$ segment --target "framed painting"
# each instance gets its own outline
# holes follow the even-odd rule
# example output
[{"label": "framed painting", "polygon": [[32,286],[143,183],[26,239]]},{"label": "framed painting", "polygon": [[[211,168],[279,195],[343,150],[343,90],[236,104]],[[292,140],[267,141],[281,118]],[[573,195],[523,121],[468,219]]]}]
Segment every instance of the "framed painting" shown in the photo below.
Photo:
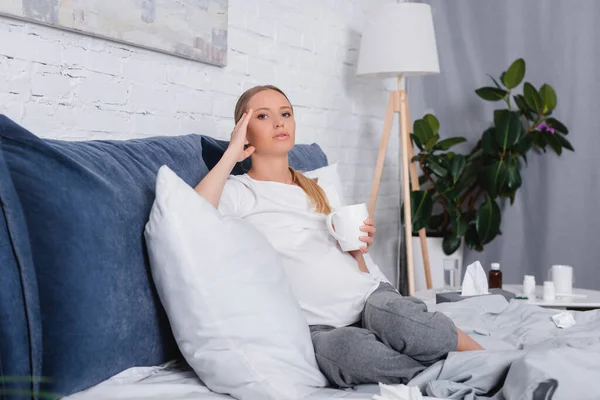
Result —
[{"label": "framed painting", "polygon": [[227,59],[228,0],[1,0],[0,5],[0,14],[11,17],[90,35],[220,66],[226,66]]}]

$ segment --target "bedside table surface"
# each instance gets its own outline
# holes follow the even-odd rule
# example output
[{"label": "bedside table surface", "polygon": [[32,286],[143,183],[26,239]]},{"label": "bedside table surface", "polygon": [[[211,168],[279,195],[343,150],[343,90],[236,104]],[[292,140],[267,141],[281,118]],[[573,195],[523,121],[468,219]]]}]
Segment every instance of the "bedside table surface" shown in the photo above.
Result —
[{"label": "bedside table surface", "polygon": [[[580,308],[600,308],[600,291],[587,289],[573,288],[572,292],[573,296],[556,296],[556,299],[552,301],[547,301],[543,300],[543,287],[538,285],[536,288],[536,298],[532,299],[522,300],[529,304],[533,304],[545,307],[557,307]],[[511,285],[504,285],[505,290],[508,290],[518,295],[516,296],[522,295],[523,289],[523,285],[513,284]]]},{"label": "bedside table surface", "polygon": [[[573,296],[557,296],[554,301],[544,301],[542,297],[543,291],[543,286],[536,286],[536,299],[525,299],[519,300],[527,303],[544,307],[570,308],[593,309],[600,308],[600,291],[587,289],[573,288]],[[424,301],[428,306],[436,304],[436,293],[447,291],[443,289],[428,289],[415,292],[414,296]],[[519,296],[523,296],[523,286],[519,284],[506,284],[501,287],[505,290],[512,292]]]}]

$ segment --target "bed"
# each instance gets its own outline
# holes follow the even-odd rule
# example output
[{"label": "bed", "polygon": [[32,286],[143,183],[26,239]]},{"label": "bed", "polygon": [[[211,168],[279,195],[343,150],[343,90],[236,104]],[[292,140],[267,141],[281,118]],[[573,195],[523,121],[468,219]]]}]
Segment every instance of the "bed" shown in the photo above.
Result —
[{"label": "bed", "polygon": [[[451,317],[457,325],[486,348],[484,352],[451,353],[447,359],[432,366],[408,383],[431,395],[425,399],[456,399],[559,400],[563,399],[596,400],[600,398],[600,310],[572,312],[577,324],[567,329],[558,328],[551,317],[562,311],[543,308],[514,300],[509,303],[501,296],[493,295],[450,303],[437,304],[430,307]],[[132,368],[94,387],[66,398],[65,400],[86,400],[105,398],[129,400],[170,398],[175,400],[208,399],[231,399],[231,397],[213,393],[203,385],[193,372],[182,363],[171,362],[159,367]],[[370,399],[379,391],[378,385],[362,385],[348,390],[322,389],[305,400],[321,400],[337,398]]]},{"label": "bed", "polygon": [[[90,389],[68,396],[64,400],[87,400],[104,398],[128,400],[160,400],[164,399],[181,400],[207,400],[232,399],[231,396],[214,393],[204,386],[193,371],[181,363],[175,362],[170,362],[161,366],[155,367],[139,367],[129,369]],[[337,398],[362,399],[370,399],[377,388],[376,384],[357,389],[345,391],[332,389],[321,389],[306,400],[321,400]]]},{"label": "bed", "polygon": [[[170,361],[181,357],[150,277],[147,253],[141,236],[153,202],[156,171],[166,163],[190,185],[197,183],[219,158],[227,144],[199,134],[124,141],[65,142],[40,138],[0,115],[0,291],[0,376],[45,376],[45,381],[27,379],[16,381],[0,380],[0,397],[4,400],[23,399],[2,393],[3,389],[43,391],[65,394],[69,400],[114,399],[227,399],[231,397],[211,393],[190,370]],[[600,399],[600,311],[574,312],[576,325],[567,329],[557,328],[550,317],[557,311],[507,300],[500,296],[487,296],[433,306],[485,347],[485,352],[451,353],[446,360],[438,362],[409,382],[434,398],[516,400]],[[290,155],[290,163],[299,170],[309,170],[327,165],[327,157],[317,145],[298,145]],[[369,399],[379,390],[375,384],[346,390],[322,389],[306,400],[337,398]],[[246,167],[239,165],[233,173],[242,173]]]},{"label": "bed", "polygon": [[[103,399],[126,400],[162,400],[166,399],[177,400],[231,400],[232,397],[212,392],[199,380],[194,372],[181,363],[177,362],[170,362],[161,366],[155,367],[138,367],[129,369],[91,388],[64,398],[64,400],[90,400]],[[350,399],[357,399],[364,400],[371,399],[374,394],[379,393],[378,385],[362,385],[351,389],[341,390],[325,388],[319,390],[304,400]],[[434,399],[436,398],[424,396],[425,399]]]}]

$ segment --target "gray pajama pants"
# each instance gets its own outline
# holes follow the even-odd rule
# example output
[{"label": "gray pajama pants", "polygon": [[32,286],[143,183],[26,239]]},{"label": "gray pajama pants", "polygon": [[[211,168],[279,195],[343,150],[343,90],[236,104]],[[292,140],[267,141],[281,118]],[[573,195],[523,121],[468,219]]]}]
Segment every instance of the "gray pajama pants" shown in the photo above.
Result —
[{"label": "gray pajama pants", "polygon": [[454,323],[444,314],[437,312],[427,312],[427,307],[422,301],[412,297],[403,297],[390,283],[383,283],[368,297],[360,321],[350,326],[336,328],[324,325],[311,325],[310,330],[317,361],[321,370],[331,384],[340,387],[348,387],[359,384],[381,382],[385,384],[406,383],[429,365],[443,358],[451,351],[457,348],[457,332]]}]

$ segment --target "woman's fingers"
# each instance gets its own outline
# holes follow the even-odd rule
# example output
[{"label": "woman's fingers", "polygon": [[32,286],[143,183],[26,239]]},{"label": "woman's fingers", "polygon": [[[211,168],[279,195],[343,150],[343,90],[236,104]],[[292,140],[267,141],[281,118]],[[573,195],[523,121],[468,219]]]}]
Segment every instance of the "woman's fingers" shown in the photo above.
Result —
[{"label": "woman's fingers", "polygon": [[245,119],[247,115],[247,113],[244,113],[242,116],[238,121],[234,127],[233,132],[232,130],[232,135],[237,131]]},{"label": "woman's fingers", "polygon": [[372,234],[376,233],[376,229],[374,226],[366,225],[362,225],[360,229],[361,231],[366,232],[370,234]]},{"label": "woman's fingers", "polygon": [[250,109],[246,112],[245,112],[235,126],[232,132],[232,136],[241,129],[246,129],[253,112],[253,111],[254,110]]},{"label": "woman's fingers", "polygon": [[242,120],[242,124],[241,126],[245,129],[247,128],[249,121],[253,113],[253,109],[249,109],[244,118],[240,119]]},{"label": "woman's fingers", "polygon": [[253,109],[250,109],[243,114],[242,118],[238,121],[231,134],[230,142],[228,147],[235,153],[238,163],[249,157],[255,150],[254,146],[250,146],[247,137],[247,130],[248,124],[253,113]]},{"label": "woman's fingers", "polygon": [[368,244],[369,245],[373,244],[374,242],[374,241],[373,237],[367,236],[361,236],[360,235],[359,240]]}]

